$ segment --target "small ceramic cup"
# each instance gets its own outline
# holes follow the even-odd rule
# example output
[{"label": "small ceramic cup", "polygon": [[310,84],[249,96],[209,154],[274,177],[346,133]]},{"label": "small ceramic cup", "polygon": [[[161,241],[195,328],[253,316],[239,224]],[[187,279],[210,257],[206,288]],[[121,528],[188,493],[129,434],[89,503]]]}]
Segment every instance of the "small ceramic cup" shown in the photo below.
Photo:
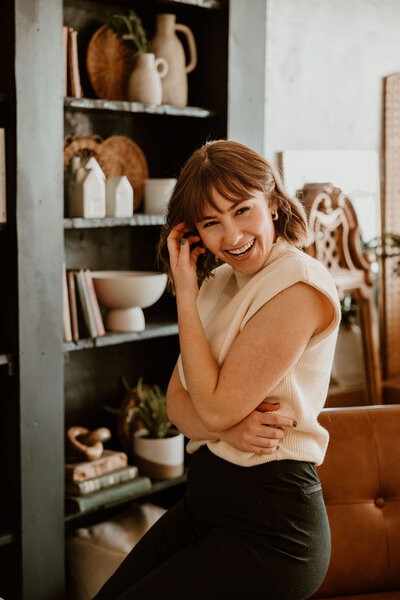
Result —
[{"label": "small ceramic cup", "polygon": [[165,215],[168,203],[174,188],[177,180],[173,178],[152,178],[150,179],[146,179],[144,183],[144,210],[145,214],[158,214]]}]

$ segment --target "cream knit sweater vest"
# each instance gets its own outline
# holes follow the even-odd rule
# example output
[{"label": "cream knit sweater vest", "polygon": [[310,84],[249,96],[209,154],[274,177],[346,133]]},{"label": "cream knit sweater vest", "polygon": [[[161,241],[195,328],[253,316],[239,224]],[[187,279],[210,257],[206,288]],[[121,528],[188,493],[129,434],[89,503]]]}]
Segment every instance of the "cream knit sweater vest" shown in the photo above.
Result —
[{"label": "cream knit sweater vest", "polygon": [[[214,441],[205,440],[199,441],[190,440],[186,450],[192,454],[204,444],[216,455],[235,464],[243,466],[253,466],[270,461],[288,459],[306,461],[322,464],[328,443],[329,434],[318,422],[317,418],[326,400],[340,318],[340,304],[335,285],[330,275],[323,265],[280,237],[272,247],[264,267],[254,275],[242,274],[226,264],[217,268],[213,276],[201,286],[197,303],[200,317],[212,352],[219,364],[222,365],[232,343],[251,317],[267,302],[282,290],[298,282],[304,282],[318,289],[330,299],[334,309],[334,318],[329,327],[311,339],[301,357],[275,388],[266,395],[266,400],[280,403],[280,410],[275,412],[291,418],[297,422],[296,429],[286,429],[278,451],[270,455],[243,452],[220,440]],[[181,357],[178,358],[178,369],[183,386],[187,390]],[[287,317],[296,318],[295,314]]]}]

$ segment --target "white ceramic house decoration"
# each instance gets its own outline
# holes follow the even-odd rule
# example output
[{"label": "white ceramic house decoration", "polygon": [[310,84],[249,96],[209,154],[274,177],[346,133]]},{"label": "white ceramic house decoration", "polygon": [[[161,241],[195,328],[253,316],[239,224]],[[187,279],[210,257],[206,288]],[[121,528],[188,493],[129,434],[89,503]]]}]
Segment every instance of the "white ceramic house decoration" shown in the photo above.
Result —
[{"label": "white ceramic house decoration", "polygon": [[133,189],[127,177],[125,176],[114,176],[108,178],[106,182],[106,215],[112,217],[131,217],[133,214]]},{"label": "white ceramic house decoration", "polygon": [[96,159],[92,157],[82,160],[77,157],[72,160],[71,178],[69,184],[69,217],[97,218],[104,218],[106,213],[105,190],[105,176]]}]

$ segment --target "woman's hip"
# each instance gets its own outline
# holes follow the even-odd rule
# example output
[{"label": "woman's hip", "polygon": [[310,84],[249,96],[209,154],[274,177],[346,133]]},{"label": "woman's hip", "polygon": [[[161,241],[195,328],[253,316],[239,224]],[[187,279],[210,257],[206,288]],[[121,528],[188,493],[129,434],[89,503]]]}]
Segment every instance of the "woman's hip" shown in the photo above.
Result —
[{"label": "woman's hip", "polygon": [[301,560],[305,556],[309,556],[313,548],[325,554],[330,550],[329,526],[319,478],[314,464],[306,462],[288,460],[274,461],[251,467],[244,467],[232,464],[214,455],[205,445],[193,455],[188,475],[187,490],[187,507],[200,528],[218,527],[252,539],[258,544],[272,546]]}]

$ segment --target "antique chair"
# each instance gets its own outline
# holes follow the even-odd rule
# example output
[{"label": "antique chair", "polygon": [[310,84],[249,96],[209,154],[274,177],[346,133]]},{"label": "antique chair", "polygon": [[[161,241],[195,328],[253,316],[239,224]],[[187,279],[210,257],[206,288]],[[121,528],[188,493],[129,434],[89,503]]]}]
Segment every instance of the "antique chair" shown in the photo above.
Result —
[{"label": "antique chair", "polygon": [[321,261],[330,272],[335,282],[340,298],[350,294],[358,305],[363,347],[363,351],[369,404],[381,404],[381,373],[374,293],[369,262],[361,250],[361,235],[356,214],[349,198],[344,195],[341,190],[330,183],[312,183],[304,186],[301,191],[304,206],[308,214],[310,230],[313,236],[313,243],[306,249],[307,253]]}]

